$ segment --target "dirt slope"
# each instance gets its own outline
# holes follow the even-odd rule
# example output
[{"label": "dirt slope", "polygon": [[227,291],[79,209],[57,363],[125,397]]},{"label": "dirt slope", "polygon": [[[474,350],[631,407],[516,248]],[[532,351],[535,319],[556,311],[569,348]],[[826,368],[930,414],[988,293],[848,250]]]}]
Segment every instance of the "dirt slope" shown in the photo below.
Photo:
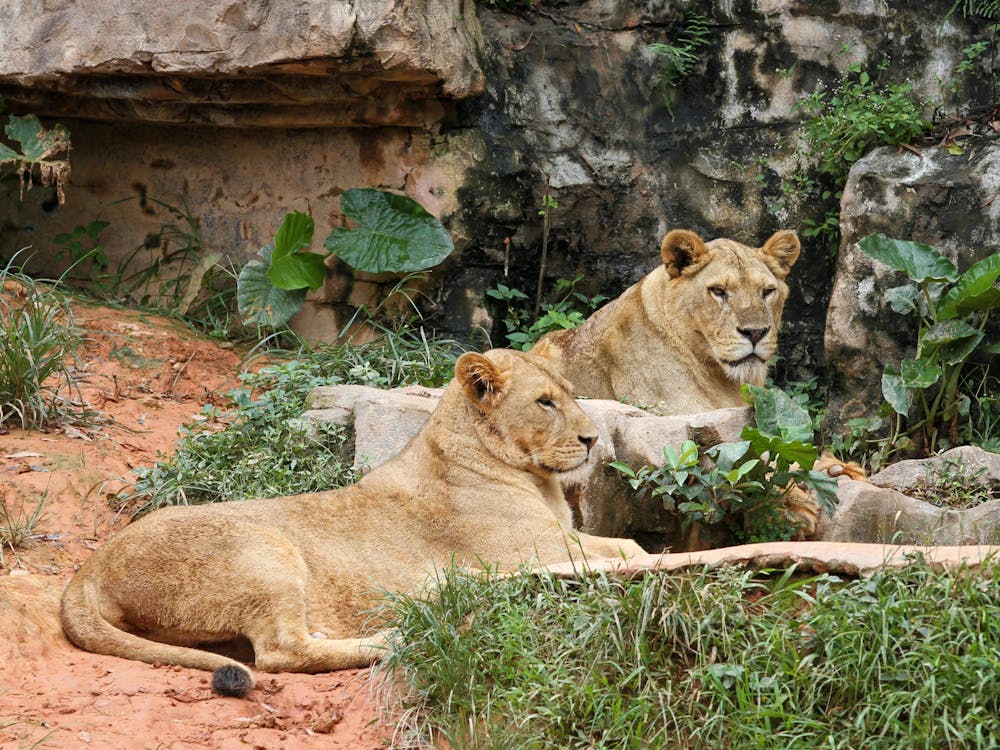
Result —
[{"label": "dirt slope", "polygon": [[58,622],[58,603],[62,588],[79,563],[127,520],[111,513],[107,500],[129,484],[132,467],[150,464],[174,448],[178,427],[237,384],[240,355],[171,321],[137,312],[75,303],[75,320],[88,336],[79,367],[84,401],[107,421],[96,428],[68,428],[46,432],[0,431],[0,494],[15,515],[30,513],[44,496],[44,516],[30,541],[13,551],[4,548],[0,565],[0,748],[99,748],[109,750],[185,748],[350,748],[365,750],[384,747],[392,729],[381,722],[366,670],[314,675],[258,675],[259,686],[248,699],[219,698],[210,693],[209,674],[180,668],[155,666],[82,652],[66,642]]}]

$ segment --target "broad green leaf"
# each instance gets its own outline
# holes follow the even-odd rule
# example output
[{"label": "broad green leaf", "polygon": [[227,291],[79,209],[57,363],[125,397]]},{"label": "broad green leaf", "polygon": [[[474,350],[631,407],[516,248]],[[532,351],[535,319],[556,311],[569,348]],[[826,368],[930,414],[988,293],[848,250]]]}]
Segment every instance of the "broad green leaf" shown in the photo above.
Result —
[{"label": "broad green leaf", "polygon": [[268,278],[274,286],[284,290],[310,289],[315,291],[324,283],[326,276],[326,269],[323,256],[308,252],[296,252],[280,257],[274,257],[267,272]]},{"label": "broad green leaf", "polygon": [[866,254],[896,270],[904,272],[908,277],[917,282],[938,281],[954,281],[957,277],[957,270],[954,264],[934,247],[913,241],[890,238],[880,234],[872,234],[861,239],[857,244]]},{"label": "broad green leaf", "polygon": [[299,212],[289,212],[285,216],[276,234],[267,275],[273,285],[284,290],[317,289],[325,282],[326,272],[323,256],[315,253],[300,251],[310,245],[314,231],[314,221],[310,215]]},{"label": "broad green leaf", "polygon": [[807,410],[778,388],[766,388],[747,384],[744,389],[748,392],[752,400],[756,425],[760,433],[770,438],[779,438],[786,441],[799,441],[808,444],[813,438],[813,424]]},{"label": "broad green leaf", "polygon": [[817,450],[811,443],[799,440],[788,440],[764,434],[757,428],[747,426],[742,430],[741,437],[745,440],[749,440],[754,451],[759,455],[767,452],[772,463],[779,459],[787,464],[796,463],[801,467],[810,467],[814,464],[817,457]]},{"label": "broad green leaf", "polygon": [[942,373],[941,367],[935,362],[931,360],[917,358],[919,359],[903,359],[900,364],[900,374],[903,386],[909,389],[926,389],[938,382]]},{"label": "broad green leaf", "polygon": [[275,236],[272,255],[272,260],[294,253],[311,244],[314,232],[314,221],[310,215],[295,211],[287,213],[284,218]]},{"label": "broad green leaf", "polygon": [[721,443],[709,449],[708,453],[714,460],[716,465],[720,471],[727,472],[739,461],[745,457],[751,446],[750,440],[742,440],[744,441]]},{"label": "broad green leaf", "polygon": [[917,301],[920,292],[918,287],[913,284],[908,284],[886,290],[885,296],[889,303],[892,310],[902,314],[907,314],[918,310]]},{"label": "broad green leaf", "polygon": [[284,290],[273,285],[268,276],[268,269],[271,263],[272,246],[267,246],[259,252],[260,257],[251,259],[241,270],[237,280],[237,296],[238,310],[246,323],[262,325],[277,328],[283,325],[300,310],[305,299],[307,291],[305,287],[292,290]]},{"label": "broad green leaf", "polygon": [[353,189],[344,192],[341,198],[341,207],[345,215],[359,225],[356,230],[337,228],[327,237],[325,247],[355,269],[373,273],[393,272],[398,273],[420,271],[437,265],[453,252],[454,246],[450,235],[440,222],[415,201],[407,197],[373,189]]},{"label": "broad green leaf", "polygon": [[925,352],[929,354],[934,352],[936,360],[945,365],[953,365],[965,361],[978,346],[984,336],[983,332],[963,321],[953,319],[934,325],[922,332],[918,344],[918,351],[922,358]]},{"label": "broad green leaf", "polygon": [[21,160],[21,156],[6,145],[0,143],[0,164],[8,162],[19,161]]},{"label": "broad green leaf", "polygon": [[947,320],[974,312],[988,310],[1000,304],[1000,290],[996,287],[1000,274],[1000,253],[993,254],[977,262],[958,278],[957,282],[942,298],[937,308],[938,320]]},{"label": "broad green leaf", "polygon": [[900,372],[890,366],[885,366],[882,377],[882,393],[885,400],[897,413],[906,416],[912,401],[912,396],[904,384]]},{"label": "broad green leaf", "polygon": [[819,505],[826,512],[828,516],[832,517],[839,499],[837,494],[838,488],[838,482],[836,478],[830,476],[825,472],[809,470],[806,475],[806,483],[814,492]]},{"label": "broad green leaf", "polygon": [[47,131],[43,128],[36,115],[28,115],[21,117],[11,115],[4,130],[10,138],[20,143],[22,147],[22,154],[16,156],[20,160],[35,162],[44,161],[60,151],[68,150],[70,146],[70,138],[68,130],[63,126],[57,124]]}]

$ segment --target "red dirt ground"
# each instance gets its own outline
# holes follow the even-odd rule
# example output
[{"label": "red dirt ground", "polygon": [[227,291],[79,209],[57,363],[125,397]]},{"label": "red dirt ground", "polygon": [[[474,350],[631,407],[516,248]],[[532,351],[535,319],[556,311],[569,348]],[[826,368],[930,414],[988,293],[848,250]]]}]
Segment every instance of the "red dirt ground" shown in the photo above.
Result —
[{"label": "red dirt ground", "polygon": [[205,403],[222,404],[221,396],[235,385],[241,356],[233,349],[197,335],[173,321],[139,312],[74,303],[75,320],[87,336],[79,368],[84,401],[108,422],[96,427],[67,427],[44,432],[0,428],[0,495],[15,516],[29,514],[44,497],[44,515],[32,538],[17,548],[0,550],[0,748],[88,748],[112,750],[267,748],[348,748],[366,750],[386,747],[393,729],[382,722],[367,670],[311,675],[258,673],[258,686],[246,700],[213,696],[208,673],[176,667],[157,666],[82,652],[64,638],[57,618],[61,590],[80,562],[128,520],[111,512],[108,500],[129,485],[132,467],[149,465],[173,450],[179,426],[193,418]]}]

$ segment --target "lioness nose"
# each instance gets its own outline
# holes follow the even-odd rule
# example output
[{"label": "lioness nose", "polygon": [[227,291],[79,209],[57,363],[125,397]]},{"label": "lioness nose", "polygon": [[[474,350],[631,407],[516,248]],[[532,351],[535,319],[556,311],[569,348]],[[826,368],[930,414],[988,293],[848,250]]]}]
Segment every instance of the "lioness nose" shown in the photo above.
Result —
[{"label": "lioness nose", "polygon": [[587,435],[579,435],[578,438],[580,442],[584,444],[589,452],[597,440],[597,436]]},{"label": "lioness nose", "polygon": [[750,340],[752,344],[756,344],[770,331],[769,327],[765,327],[763,328],[741,328],[737,330],[745,337]]}]

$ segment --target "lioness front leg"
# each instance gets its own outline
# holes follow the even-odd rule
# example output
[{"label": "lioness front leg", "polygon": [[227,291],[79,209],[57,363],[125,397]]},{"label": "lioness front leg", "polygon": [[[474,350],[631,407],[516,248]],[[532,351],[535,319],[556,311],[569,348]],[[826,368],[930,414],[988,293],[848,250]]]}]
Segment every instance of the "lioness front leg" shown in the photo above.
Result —
[{"label": "lioness front leg", "polygon": [[602,537],[576,532],[573,536],[578,542],[577,548],[581,549],[587,559],[613,558],[627,558],[639,554],[645,554],[644,550],[633,540],[625,538]]}]

